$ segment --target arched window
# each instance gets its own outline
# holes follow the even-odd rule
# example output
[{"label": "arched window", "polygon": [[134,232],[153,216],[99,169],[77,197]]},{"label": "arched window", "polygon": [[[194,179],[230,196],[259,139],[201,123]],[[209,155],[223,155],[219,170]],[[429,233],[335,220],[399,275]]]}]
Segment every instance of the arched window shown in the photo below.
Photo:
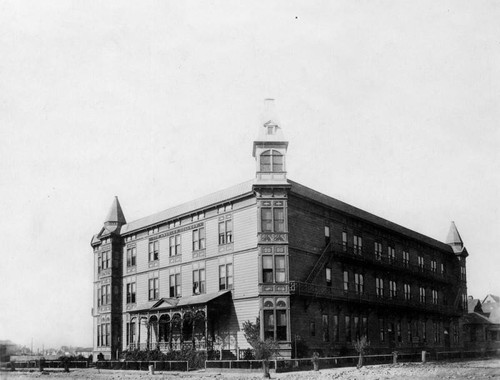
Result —
[{"label": "arched window", "polygon": [[283,155],[279,152],[275,150],[267,150],[261,154],[260,159],[260,172],[283,172]]}]

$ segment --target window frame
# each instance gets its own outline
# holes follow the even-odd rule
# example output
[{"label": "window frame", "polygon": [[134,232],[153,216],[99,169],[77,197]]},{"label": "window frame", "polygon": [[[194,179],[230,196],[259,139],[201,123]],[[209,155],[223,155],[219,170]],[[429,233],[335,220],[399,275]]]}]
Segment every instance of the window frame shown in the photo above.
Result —
[{"label": "window frame", "polygon": [[360,273],[354,273],[355,288],[356,294],[361,295],[365,294],[364,293],[364,274]]},{"label": "window frame", "polygon": [[397,282],[393,280],[389,280],[389,296],[392,300],[393,299],[397,298]]},{"label": "window frame", "polygon": [[[193,294],[196,295],[202,294],[206,294],[206,275],[205,268],[201,268],[193,270]],[[194,290],[198,288],[198,291]]]},{"label": "window frame", "polygon": [[382,258],[383,247],[381,242],[374,242],[374,249],[375,259],[379,261],[383,259]]},{"label": "window frame", "polygon": [[159,240],[153,240],[155,241],[150,241],[148,245],[148,256],[149,262],[153,262],[159,260]]},{"label": "window frame", "polygon": [[182,244],[182,240],[181,236],[182,234],[178,233],[180,234],[176,234],[169,236],[169,257],[175,257],[181,255],[182,251],[181,248]]},{"label": "window frame", "polygon": [[286,230],[286,221],[285,206],[265,206],[260,208],[260,228],[262,233],[284,233]]},{"label": "window frame", "polygon": [[127,247],[126,252],[126,259],[127,263],[126,265],[128,268],[136,266],[137,258],[137,248],[135,247]]},{"label": "window frame", "polygon": [[[228,263],[224,264],[220,264],[219,267],[219,291],[224,290],[232,290],[233,288],[233,280],[234,272],[233,263]],[[224,276],[221,275],[224,274]]]},{"label": "window frame", "polygon": [[148,300],[150,301],[159,299],[159,278],[157,277],[152,277],[148,279]]},{"label": "window frame", "polygon": [[136,303],[136,282],[131,282],[126,284],[126,303],[128,304],[132,304]]},{"label": "window frame", "polygon": [[353,252],[360,255],[362,254],[363,240],[361,235],[355,233],[353,236]]},{"label": "window frame", "polygon": [[197,251],[202,250],[206,248],[206,240],[205,229],[204,227],[200,227],[195,229],[192,231],[192,249],[193,251]]},{"label": "window frame", "polygon": [[262,152],[259,157],[259,172],[266,173],[276,173],[276,172],[280,173],[285,171],[284,159],[284,155],[276,149],[269,149]]},{"label": "window frame", "polygon": [[218,225],[218,229],[219,235],[218,244],[221,245],[229,244],[233,243],[233,224],[232,219],[228,219],[223,221],[219,221]]},{"label": "window frame", "polygon": [[169,297],[172,298],[178,298],[182,296],[181,287],[181,273],[172,273],[172,271],[169,275]]},{"label": "window frame", "polygon": [[331,287],[332,285],[332,268],[328,267],[325,267],[325,274],[326,286]]}]

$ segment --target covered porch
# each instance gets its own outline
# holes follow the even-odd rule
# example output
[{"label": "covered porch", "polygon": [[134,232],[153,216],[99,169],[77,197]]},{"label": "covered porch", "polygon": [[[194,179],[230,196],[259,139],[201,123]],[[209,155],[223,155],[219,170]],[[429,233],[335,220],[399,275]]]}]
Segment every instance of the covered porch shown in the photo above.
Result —
[{"label": "covered porch", "polygon": [[184,349],[206,350],[213,348],[219,326],[229,319],[231,308],[231,291],[223,291],[215,293],[198,295],[179,298],[163,298],[159,300],[149,308],[143,308],[128,312],[128,318],[125,350],[153,350],[158,349],[163,352],[178,351]]}]

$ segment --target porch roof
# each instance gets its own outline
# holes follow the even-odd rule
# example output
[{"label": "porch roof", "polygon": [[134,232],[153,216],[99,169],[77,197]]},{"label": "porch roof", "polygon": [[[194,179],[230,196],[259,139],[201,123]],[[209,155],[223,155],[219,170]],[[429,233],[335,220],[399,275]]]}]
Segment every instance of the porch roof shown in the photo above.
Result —
[{"label": "porch roof", "polygon": [[195,295],[185,297],[175,298],[162,298],[152,305],[141,305],[141,307],[134,310],[129,313],[147,312],[151,312],[162,311],[172,309],[178,309],[183,307],[195,305],[206,304],[231,292],[230,290],[225,290],[214,293]]}]

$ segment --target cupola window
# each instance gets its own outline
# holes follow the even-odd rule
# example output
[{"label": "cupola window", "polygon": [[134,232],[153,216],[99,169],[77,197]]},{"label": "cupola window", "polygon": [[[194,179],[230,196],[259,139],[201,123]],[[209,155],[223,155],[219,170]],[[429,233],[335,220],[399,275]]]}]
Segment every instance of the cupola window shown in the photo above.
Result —
[{"label": "cupola window", "polygon": [[260,172],[283,172],[283,155],[279,152],[275,150],[267,150],[261,154],[260,159]]}]

